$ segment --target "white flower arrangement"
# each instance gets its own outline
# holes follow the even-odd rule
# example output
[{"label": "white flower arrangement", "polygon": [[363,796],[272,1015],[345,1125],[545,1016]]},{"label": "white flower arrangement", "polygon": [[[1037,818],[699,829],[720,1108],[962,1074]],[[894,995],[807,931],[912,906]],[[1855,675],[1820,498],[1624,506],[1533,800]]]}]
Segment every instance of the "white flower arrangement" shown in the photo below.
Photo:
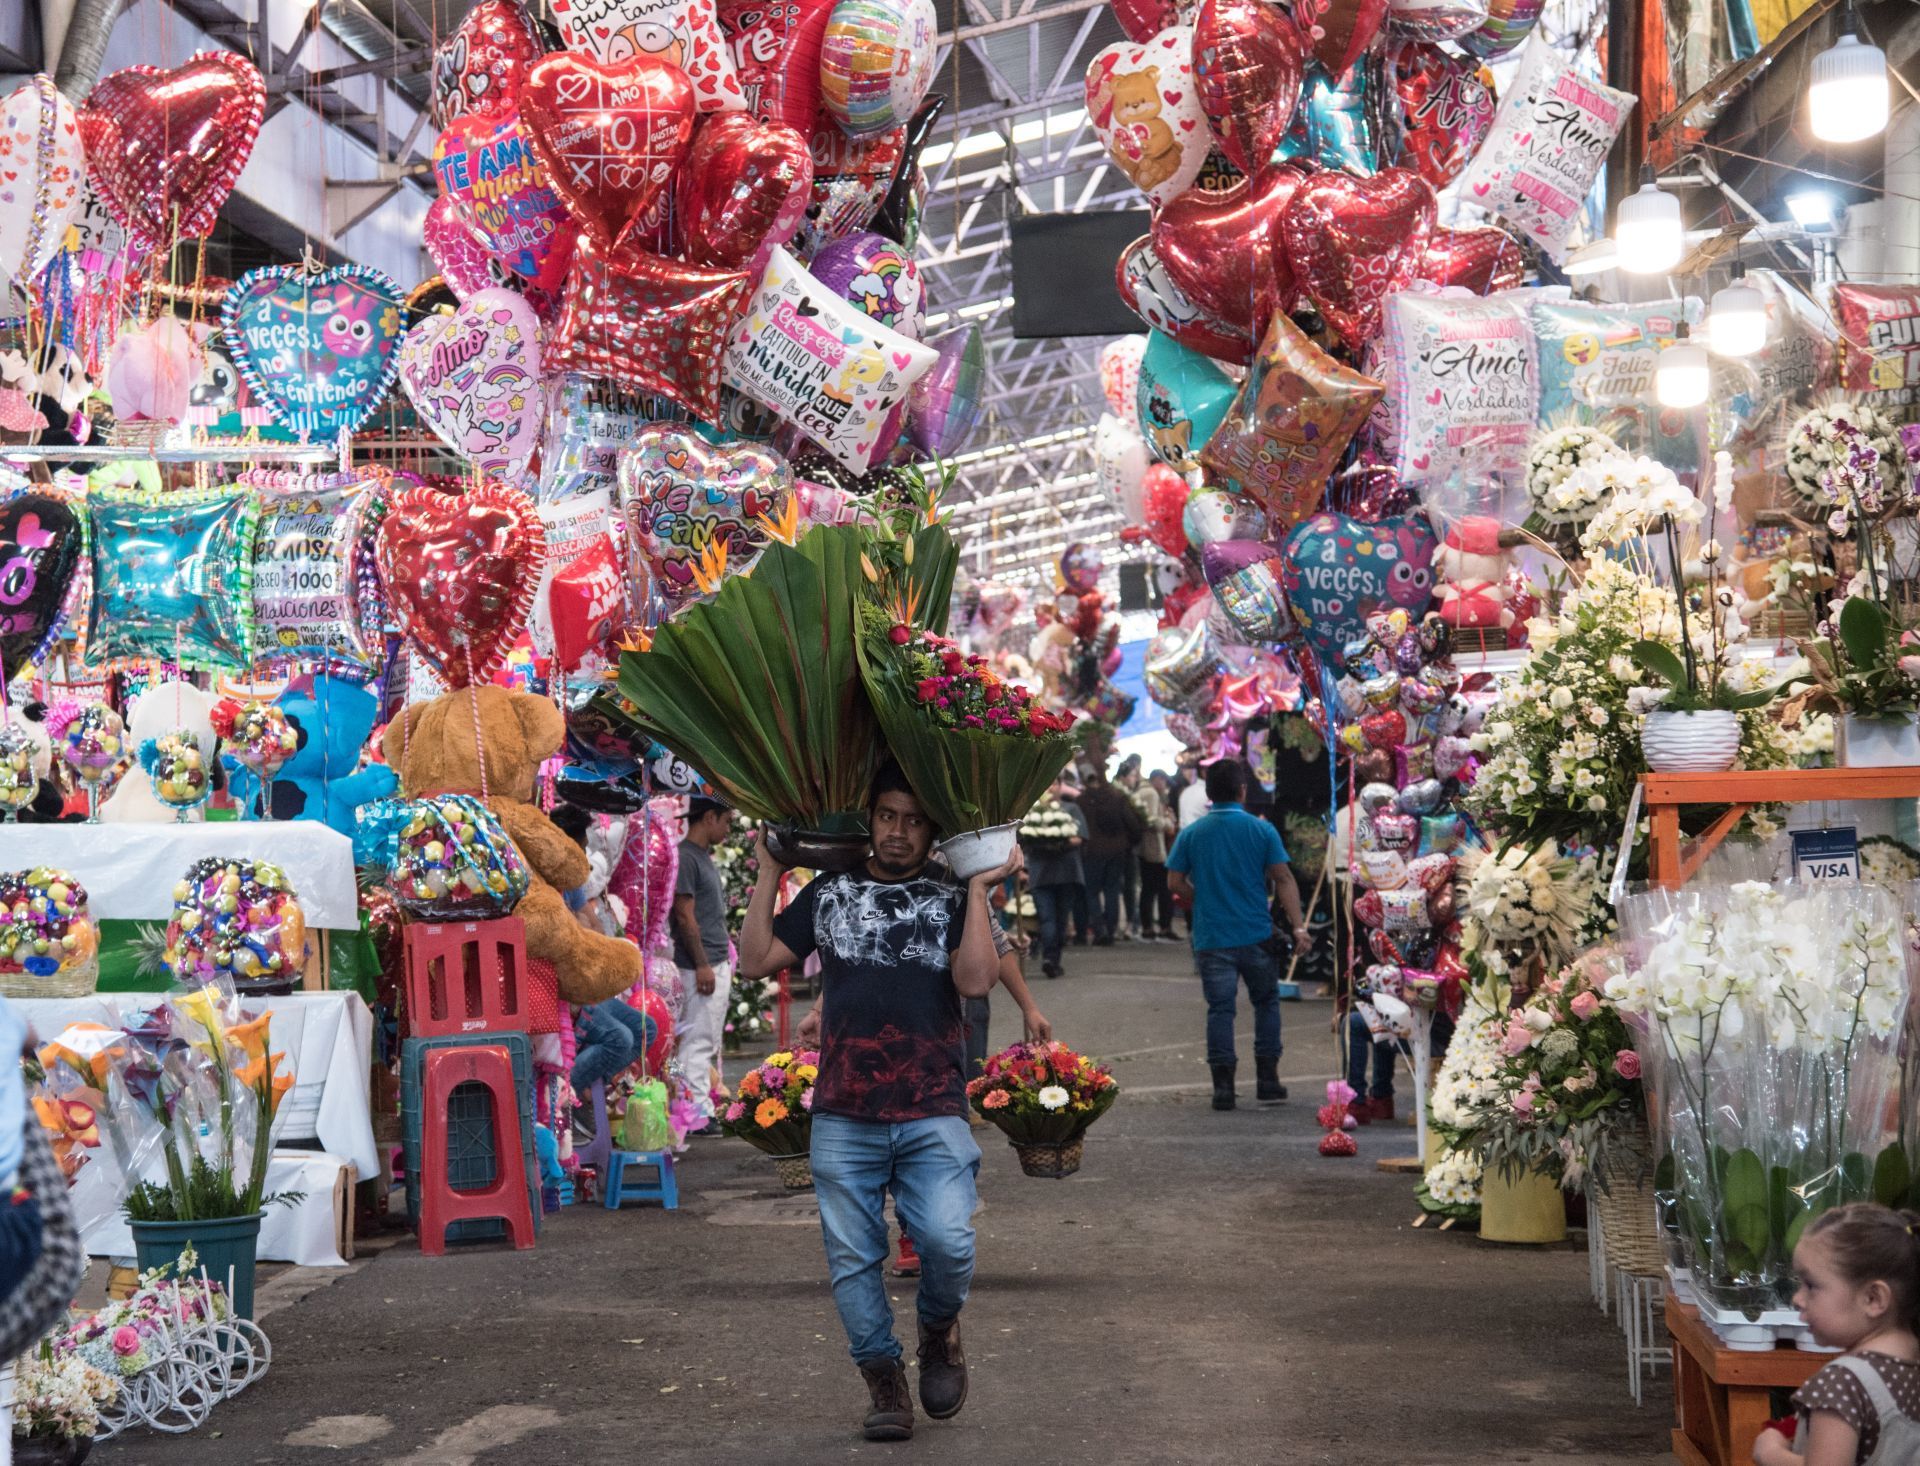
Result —
[{"label": "white flower arrangement", "polygon": [[1860,839],[1858,852],[1863,883],[1883,886],[1903,896],[1909,883],[1920,879],[1920,853],[1898,839],[1887,836],[1871,836]]},{"label": "white flower arrangement", "polygon": [[1454,1131],[1471,1128],[1479,1118],[1477,1111],[1500,1099],[1501,1041],[1505,1031],[1504,1017],[1488,994],[1478,987],[1470,989],[1429,1097],[1429,1114],[1435,1125]]},{"label": "white flower arrangement", "polygon": [[100,1425],[100,1408],[116,1399],[119,1387],[113,1377],[71,1353],[55,1354],[49,1347],[19,1360],[14,1384],[13,1427],[15,1434],[55,1438],[93,1437]]},{"label": "white flower arrangement", "polygon": [[1483,1165],[1477,1154],[1471,1151],[1448,1151],[1426,1171],[1424,1179],[1425,1191],[1437,1205],[1436,1209],[1471,1209],[1480,1206]]},{"label": "white flower arrangement", "polygon": [[1605,491],[1590,477],[1575,478],[1577,470],[1622,452],[1614,439],[1594,428],[1576,425],[1551,429],[1537,436],[1529,447],[1526,469],[1526,485],[1532,505],[1543,521],[1552,524],[1575,524],[1584,522],[1600,509]]},{"label": "white flower arrangement", "polygon": [[1832,490],[1834,471],[1843,470],[1853,441],[1844,424],[1862,433],[1879,459],[1881,487],[1888,494],[1908,494],[1912,488],[1907,457],[1892,421],[1867,404],[1842,398],[1815,406],[1801,416],[1788,433],[1785,457],[1787,479],[1796,492],[1810,504],[1825,506],[1836,503]]},{"label": "white flower arrangement", "polygon": [[1049,794],[1031,808],[1020,824],[1017,835],[1021,842],[1042,853],[1062,851],[1068,848],[1068,843],[1079,835],[1079,827],[1072,815],[1057,798]]},{"label": "white flower arrangement", "polygon": [[1562,853],[1556,843],[1547,840],[1532,848],[1518,841],[1499,854],[1466,858],[1461,947],[1497,972],[1506,972],[1513,961],[1539,954],[1553,968],[1572,958],[1592,922],[1599,883],[1597,851],[1579,857]]},{"label": "white flower arrangement", "polygon": [[1589,553],[1617,547],[1658,527],[1662,520],[1670,518],[1678,525],[1701,522],[1706,516],[1706,506],[1683,486],[1672,471],[1652,458],[1621,454],[1582,466],[1569,477],[1568,491],[1596,499],[1601,505],[1582,532],[1582,545]]}]

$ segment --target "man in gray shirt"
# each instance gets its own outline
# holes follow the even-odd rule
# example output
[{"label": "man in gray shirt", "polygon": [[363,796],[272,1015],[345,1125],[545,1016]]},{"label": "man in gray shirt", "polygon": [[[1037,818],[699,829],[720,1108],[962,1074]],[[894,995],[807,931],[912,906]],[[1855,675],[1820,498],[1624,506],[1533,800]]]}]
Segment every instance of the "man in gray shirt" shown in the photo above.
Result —
[{"label": "man in gray shirt", "polygon": [[730,944],[727,928],[727,902],[724,887],[710,851],[730,833],[734,810],[716,800],[695,795],[689,802],[687,833],[678,845],[678,871],[671,920],[675,959],[683,990],[676,1020],[677,1052],[704,1125],[700,1134],[718,1134],[710,1093],[715,1077],[731,990]]}]

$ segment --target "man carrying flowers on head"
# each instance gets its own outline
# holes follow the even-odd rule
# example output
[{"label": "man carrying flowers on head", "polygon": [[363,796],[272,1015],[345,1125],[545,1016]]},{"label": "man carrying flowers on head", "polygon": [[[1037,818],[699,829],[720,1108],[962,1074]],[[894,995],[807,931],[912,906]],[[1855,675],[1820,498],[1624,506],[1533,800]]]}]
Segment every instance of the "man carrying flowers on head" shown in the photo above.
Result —
[{"label": "man carrying flowers on head", "polygon": [[897,767],[888,764],[876,778],[868,812],[872,851],[862,867],[813,879],[776,919],[772,907],[781,869],[760,840],[762,865],[739,941],[739,971],[750,977],[770,974],[819,953],[823,992],[821,1053],[811,1129],[811,1161],[835,1303],[872,1400],[862,1428],[869,1440],[904,1440],[913,1434],[913,1407],[882,1271],[889,1249],[884,1203],[891,1189],[902,1225],[915,1238],[923,1268],[918,1294],[921,1405],[935,1419],[951,1418],[965,1403],[968,1375],[957,1322],[973,1276],[975,1181],[980,1155],[967,1123],[964,999],[986,996],[998,971],[989,896],[1018,866],[1018,858],[961,886],[931,876],[926,867],[937,832]]}]

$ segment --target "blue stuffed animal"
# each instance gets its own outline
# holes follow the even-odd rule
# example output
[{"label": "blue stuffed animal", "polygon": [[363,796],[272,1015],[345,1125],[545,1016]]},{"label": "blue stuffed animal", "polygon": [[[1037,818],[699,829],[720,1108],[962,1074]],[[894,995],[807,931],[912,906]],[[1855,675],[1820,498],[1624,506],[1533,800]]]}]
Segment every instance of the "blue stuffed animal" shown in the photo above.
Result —
[{"label": "blue stuffed animal", "polygon": [[[290,688],[277,702],[299,735],[299,749],[274,778],[272,816],[277,820],[316,819],[351,838],[355,832],[357,811],[360,805],[388,796],[399,786],[396,774],[385,764],[371,764],[362,769],[357,766],[378,715],[378,700],[361,686],[322,675],[312,679],[311,691]],[[244,769],[233,772],[234,795],[246,806],[258,801],[259,782]]]}]

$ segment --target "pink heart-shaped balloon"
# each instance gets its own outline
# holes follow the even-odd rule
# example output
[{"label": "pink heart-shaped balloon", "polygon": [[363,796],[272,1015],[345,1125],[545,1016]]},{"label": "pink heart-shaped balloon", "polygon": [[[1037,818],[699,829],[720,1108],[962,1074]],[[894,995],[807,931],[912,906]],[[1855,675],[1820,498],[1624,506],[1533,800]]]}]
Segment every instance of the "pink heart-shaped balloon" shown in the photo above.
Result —
[{"label": "pink heart-shaped balloon", "polygon": [[490,272],[491,257],[479,237],[460,215],[452,198],[442,193],[429,206],[422,227],[423,242],[439,273],[456,296],[462,300],[498,284]]},{"label": "pink heart-shaped balloon", "polygon": [[376,553],[385,592],[403,633],[445,682],[456,688],[486,681],[504,661],[532,606],[545,558],[545,531],[534,504],[525,493],[493,481],[452,494],[421,484],[398,493],[377,534]]},{"label": "pink heart-shaped balloon", "polygon": [[1432,189],[1417,174],[1393,166],[1368,179],[1328,171],[1301,181],[1280,216],[1277,241],[1298,283],[1349,347],[1357,353],[1379,332],[1383,299],[1416,276],[1437,208]]},{"label": "pink heart-shaped balloon", "polygon": [[794,238],[811,199],[813,168],[809,139],[788,125],[760,120],[744,112],[710,114],[700,125],[678,179],[679,226],[687,260],[715,268],[748,268],[758,275],[772,250]]},{"label": "pink heart-shaped balloon", "polygon": [[1193,61],[1200,103],[1226,156],[1241,172],[1252,173],[1266,163],[1290,125],[1300,93],[1306,47],[1287,13],[1264,0],[1204,0],[1194,24]]},{"label": "pink heart-shaped balloon", "polygon": [[252,150],[264,113],[265,83],[259,71],[240,54],[222,51],[202,53],[172,71],[139,64],[110,74],[96,85],[78,114],[90,175],[116,221],[126,230],[136,250],[145,250],[178,238],[202,238],[208,233]]},{"label": "pink heart-shaped balloon", "polygon": [[567,210],[529,146],[517,108],[488,115],[469,114],[455,120],[440,134],[434,149],[434,169],[441,191],[454,199],[464,218],[477,233],[491,254],[518,275],[551,290],[565,276],[578,232]]},{"label": "pink heart-shaped balloon", "polygon": [[605,64],[567,52],[557,52],[534,64],[521,88],[519,112],[528,139],[552,187],[571,214],[602,244],[613,246],[648,209],[686,153],[695,118],[693,86],[683,70],[656,56],[641,54],[622,62]]},{"label": "pink heart-shaped balloon", "polygon": [[1295,286],[1283,254],[1272,247],[1273,228],[1304,175],[1282,165],[1220,194],[1192,190],[1168,202],[1153,220],[1151,236],[1155,251],[1175,286],[1207,315],[1257,340],[1274,311],[1290,302]]},{"label": "pink heart-shaped balloon", "polygon": [[1456,230],[1437,226],[1432,230],[1417,269],[1417,278],[1445,286],[1460,286],[1482,295],[1516,287],[1523,282],[1527,260],[1517,241],[1496,226],[1485,225]]},{"label": "pink heart-shaped balloon", "polygon": [[1121,28],[1128,38],[1137,43],[1146,43],[1163,30],[1190,20],[1192,13],[1191,5],[1182,5],[1176,0],[1114,0],[1110,7]]},{"label": "pink heart-shaped balloon", "polygon": [[716,587],[713,580],[702,586],[719,549],[725,549],[724,569],[729,573],[751,568],[770,539],[764,520],[777,519],[792,488],[792,471],[779,453],[752,442],[713,447],[689,430],[677,426],[653,425],[642,428],[621,460],[618,480],[622,510],[635,546],[645,556],[655,584],[672,607],[700,599]]},{"label": "pink heart-shaped balloon", "polygon": [[399,380],[422,421],[447,445],[486,471],[510,471],[527,461],[537,445],[544,404],[540,381],[540,325],[530,305],[514,292],[489,288],[473,293],[456,312],[431,314],[410,330],[400,350]]}]

